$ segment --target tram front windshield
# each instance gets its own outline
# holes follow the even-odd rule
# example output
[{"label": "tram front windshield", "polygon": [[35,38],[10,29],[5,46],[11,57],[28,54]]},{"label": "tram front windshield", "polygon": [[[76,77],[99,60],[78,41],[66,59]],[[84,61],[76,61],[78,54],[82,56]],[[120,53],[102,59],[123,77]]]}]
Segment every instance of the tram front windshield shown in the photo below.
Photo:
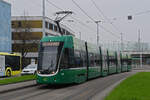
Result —
[{"label": "tram front windshield", "polygon": [[53,73],[57,70],[57,66],[60,55],[61,50],[62,46],[59,42],[43,42],[41,45],[39,55],[38,72],[39,70],[41,73],[42,74],[49,74]]}]

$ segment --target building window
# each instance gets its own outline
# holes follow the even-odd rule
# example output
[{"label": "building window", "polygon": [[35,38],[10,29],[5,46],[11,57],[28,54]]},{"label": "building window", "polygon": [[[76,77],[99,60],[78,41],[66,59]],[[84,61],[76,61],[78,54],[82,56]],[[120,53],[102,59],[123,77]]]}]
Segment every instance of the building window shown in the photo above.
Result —
[{"label": "building window", "polygon": [[70,32],[66,31],[66,35],[70,35]]},{"label": "building window", "polygon": [[48,36],[48,33],[45,33],[45,36]]},{"label": "building window", "polygon": [[65,34],[65,29],[62,29],[62,33]]},{"label": "building window", "polygon": [[21,21],[18,22],[18,27],[19,27],[23,26],[21,25]]},{"label": "building window", "polygon": [[45,27],[48,28],[48,22],[45,22]]},{"label": "building window", "polygon": [[49,23],[49,29],[53,30],[53,24]]},{"label": "building window", "polygon": [[56,25],[54,25],[54,31],[56,31],[57,33],[58,30]]},{"label": "building window", "polygon": [[12,28],[14,26],[14,22],[12,22]]}]

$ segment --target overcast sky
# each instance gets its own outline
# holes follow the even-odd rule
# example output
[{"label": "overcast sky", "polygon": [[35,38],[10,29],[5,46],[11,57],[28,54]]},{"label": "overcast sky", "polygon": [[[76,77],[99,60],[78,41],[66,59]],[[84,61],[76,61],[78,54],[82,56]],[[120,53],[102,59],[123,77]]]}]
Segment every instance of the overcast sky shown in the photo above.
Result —
[{"label": "overcast sky", "polygon": [[[141,35],[142,41],[146,42],[150,42],[150,19],[149,21],[150,15],[150,0],[74,0],[91,18],[95,20],[95,21],[99,20],[103,21],[99,24],[103,27],[99,27],[100,39],[101,43],[105,42],[120,41],[120,34],[122,31],[123,35],[123,39],[126,41],[137,41],[138,39],[138,30],[142,31],[141,32]],[[46,16],[52,19],[54,19],[55,18],[54,13],[61,10],[57,8],[50,4],[51,3],[55,4],[58,7],[64,10],[70,10],[74,12],[74,14],[70,15],[72,16],[77,19],[78,19],[78,21],[73,19],[70,16],[66,18],[62,23],[70,28],[75,32],[77,38],[78,36],[79,38],[79,32],[81,32],[81,38],[90,42],[95,43],[96,43],[96,24],[89,18],[74,4],[72,0],[49,0],[45,0],[46,2]],[[43,15],[42,14],[42,0],[4,0],[10,2],[12,5],[12,16],[23,16],[26,11],[25,15],[39,16]],[[127,20],[127,15],[131,15],[133,16],[133,20]],[[68,20],[74,20],[74,22],[68,22]],[[94,2],[97,6],[97,9],[94,4]],[[105,17],[103,17],[102,12],[103,13]],[[102,13],[100,13],[101,9]]]}]

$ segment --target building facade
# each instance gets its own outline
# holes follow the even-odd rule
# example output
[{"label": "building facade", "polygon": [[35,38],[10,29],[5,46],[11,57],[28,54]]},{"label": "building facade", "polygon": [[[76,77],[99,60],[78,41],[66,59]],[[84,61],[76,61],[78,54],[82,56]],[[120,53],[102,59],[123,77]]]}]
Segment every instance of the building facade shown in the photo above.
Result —
[{"label": "building facade", "polygon": [[[18,52],[23,53],[21,54],[27,58],[37,58],[38,56],[38,46],[39,42],[43,36],[42,19],[44,18],[41,16],[13,16],[12,19],[12,48],[13,52]],[[48,36],[59,36],[60,34],[58,30],[58,28],[54,21],[46,17],[45,20],[45,35]],[[63,25],[60,25],[62,30],[63,34],[69,35],[73,35],[73,31],[67,27]]]},{"label": "building facade", "polygon": [[8,3],[2,0],[0,0],[0,52],[11,52],[12,51],[11,47],[12,49],[11,45],[12,47],[11,43],[12,45],[11,39],[11,35],[12,37],[11,32],[11,5]]}]

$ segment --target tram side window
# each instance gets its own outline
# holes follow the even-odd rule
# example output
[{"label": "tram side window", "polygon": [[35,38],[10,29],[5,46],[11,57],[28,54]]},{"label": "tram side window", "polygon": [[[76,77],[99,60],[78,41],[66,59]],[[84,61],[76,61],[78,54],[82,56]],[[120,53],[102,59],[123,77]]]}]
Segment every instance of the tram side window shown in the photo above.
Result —
[{"label": "tram side window", "polygon": [[100,66],[100,55],[96,54],[95,55],[95,62],[96,66]]},{"label": "tram side window", "polygon": [[123,65],[126,65],[126,62],[124,58],[123,63]]},{"label": "tram side window", "polygon": [[5,56],[5,61],[6,67],[11,67],[13,71],[20,70],[20,57],[18,56]]},{"label": "tram side window", "polygon": [[122,59],[122,65],[124,65],[124,66],[128,64],[127,60],[126,59]]},{"label": "tram side window", "polygon": [[103,67],[107,67],[108,65],[108,60],[106,55],[103,55]]},{"label": "tram side window", "polygon": [[65,52],[63,52],[60,64],[61,69],[62,68],[68,68],[68,66],[69,58],[68,60],[69,51],[66,47],[64,51]]},{"label": "tram side window", "polygon": [[80,67],[83,67],[84,66],[84,62],[83,53],[84,52],[80,51]]},{"label": "tram side window", "polygon": [[70,68],[74,67],[74,53],[73,49],[69,48],[65,48],[64,52],[61,59],[60,67],[63,68]]},{"label": "tram side window", "polygon": [[87,66],[87,58],[86,53],[87,52],[83,51],[81,53],[81,58],[83,62],[83,65],[81,66]]},{"label": "tram side window", "polygon": [[68,58],[69,62],[70,63],[68,63],[70,68],[74,67],[75,66],[74,59],[74,52],[73,48],[69,48],[68,50],[69,52],[69,56],[68,54],[69,60]]},{"label": "tram side window", "polygon": [[109,61],[109,65],[112,66],[116,66],[117,63],[115,57],[114,56],[110,56],[109,58],[110,60]]},{"label": "tram side window", "polygon": [[75,67],[82,67],[83,65],[83,58],[82,60],[80,51],[76,51],[76,49],[74,53],[75,63]]},{"label": "tram side window", "polygon": [[109,63],[110,66],[116,66],[116,63],[114,59],[111,59]]},{"label": "tram side window", "polygon": [[128,59],[128,65],[131,65],[132,64],[132,60],[130,59]]},{"label": "tram side window", "polygon": [[125,59],[125,64],[128,65],[128,59]]},{"label": "tram side window", "polygon": [[94,54],[93,53],[89,53],[90,66],[90,67],[94,67],[95,65],[95,61]]}]

